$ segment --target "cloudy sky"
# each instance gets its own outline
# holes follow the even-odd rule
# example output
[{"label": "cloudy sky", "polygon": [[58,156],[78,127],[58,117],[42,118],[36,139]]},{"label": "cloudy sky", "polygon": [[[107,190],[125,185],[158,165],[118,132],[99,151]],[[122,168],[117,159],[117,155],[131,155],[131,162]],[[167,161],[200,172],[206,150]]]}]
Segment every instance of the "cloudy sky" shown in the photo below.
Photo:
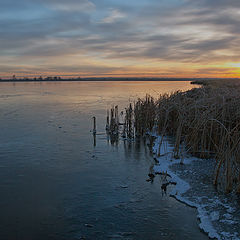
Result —
[{"label": "cloudy sky", "polygon": [[0,77],[17,76],[45,76],[49,75],[68,76],[139,76],[174,77],[237,77],[240,73],[240,0],[33,0],[0,0]]}]

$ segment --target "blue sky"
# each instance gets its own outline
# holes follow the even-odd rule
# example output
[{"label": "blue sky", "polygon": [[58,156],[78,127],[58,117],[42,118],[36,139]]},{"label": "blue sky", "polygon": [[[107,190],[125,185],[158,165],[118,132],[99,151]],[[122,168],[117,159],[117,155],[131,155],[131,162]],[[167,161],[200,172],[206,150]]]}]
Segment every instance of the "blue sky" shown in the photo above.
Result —
[{"label": "blue sky", "polygon": [[67,76],[120,76],[124,75],[137,76],[182,77],[221,76],[225,77],[238,75],[240,64],[239,54],[240,50],[239,44],[240,32],[240,1],[234,0],[161,0],[124,0],[120,1],[106,0],[101,1],[93,0],[37,0],[33,1],[27,0],[0,0],[0,76],[4,77],[13,75],[22,76],[56,75]]}]

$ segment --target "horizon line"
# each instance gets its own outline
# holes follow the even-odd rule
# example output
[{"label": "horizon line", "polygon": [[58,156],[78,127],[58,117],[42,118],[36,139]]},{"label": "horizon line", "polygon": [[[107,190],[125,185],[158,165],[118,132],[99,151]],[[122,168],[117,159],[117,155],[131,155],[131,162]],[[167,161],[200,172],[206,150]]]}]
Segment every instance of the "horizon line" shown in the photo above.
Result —
[{"label": "horizon line", "polygon": [[74,77],[64,78],[60,76],[51,76],[46,77],[21,77],[15,78],[17,77],[7,78],[1,78],[0,76],[0,82],[40,82],[69,81],[120,81],[170,81],[184,81],[205,80],[219,80],[221,79],[225,80],[227,79],[231,80],[235,79],[236,80],[240,80],[240,78],[234,77],[126,77],[128,76],[122,77]]}]

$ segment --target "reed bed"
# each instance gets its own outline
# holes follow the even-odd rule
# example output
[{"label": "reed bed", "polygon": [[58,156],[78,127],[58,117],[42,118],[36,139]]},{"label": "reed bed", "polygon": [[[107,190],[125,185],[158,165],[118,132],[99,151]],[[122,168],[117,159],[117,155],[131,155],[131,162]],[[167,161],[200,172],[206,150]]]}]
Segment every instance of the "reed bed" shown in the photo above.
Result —
[{"label": "reed bed", "polygon": [[228,192],[235,191],[240,192],[240,158],[239,154],[240,128],[240,93],[239,89],[203,87],[198,89],[194,89],[186,92],[179,92],[166,96],[159,100],[158,109],[158,128],[159,134],[165,133],[175,136],[175,142],[174,155],[178,158],[180,154],[180,144],[184,144],[188,152],[198,157],[205,158],[216,157],[216,164],[214,178],[214,185]]},{"label": "reed bed", "polygon": [[108,134],[114,135],[118,135],[119,129],[119,121],[118,106],[113,106],[110,110],[110,117],[109,115],[109,111],[107,111],[107,115],[106,130]]},{"label": "reed bed", "polygon": [[156,130],[163,140],[164,136],[174,136],[175,141],[174,154],[174,158],[181,158],[183,146],[187,152],[195,156],[203,158],[216,158],[215,172],[213,178],[213,183],[218,189],[222,189],[228,193],[233,191],[240,194],[240,86],[237,82],[234,87],[230,87],[224,84],[215,85],[208,84],[202,87],[193,89],[185,92],[178,91],[171,94],[163,94],[155,101],[149,94],[143,99],[139,99],[134,105],[130,104],[125,111],[125,119],[124,128],[127,133],[127,138],[132,138],[135,136],[143,136],[154,129]]}]

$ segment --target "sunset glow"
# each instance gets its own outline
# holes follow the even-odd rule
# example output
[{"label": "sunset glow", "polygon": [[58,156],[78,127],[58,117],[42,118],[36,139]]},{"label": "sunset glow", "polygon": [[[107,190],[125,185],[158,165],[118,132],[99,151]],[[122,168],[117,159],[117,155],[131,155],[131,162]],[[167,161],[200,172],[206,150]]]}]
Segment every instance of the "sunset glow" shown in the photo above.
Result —
[{"label": "sunset glow", "polygon": [[14,75],[18,77],[58,76],[67,77],[162,77],[227,77],[239,77],[240,73],[239,53],[240,49],[239,43],[240,39],[239,29],[240,21],[240,2],[235,0],[226,1],[208,0],[197,1],[181,0],[160,1],[154,0],[124,1],[71,0],[67,1],[59,0],[38,0],[33,2],[29,0],[3,0],[0,4],[0,78],[8,78]]}]

